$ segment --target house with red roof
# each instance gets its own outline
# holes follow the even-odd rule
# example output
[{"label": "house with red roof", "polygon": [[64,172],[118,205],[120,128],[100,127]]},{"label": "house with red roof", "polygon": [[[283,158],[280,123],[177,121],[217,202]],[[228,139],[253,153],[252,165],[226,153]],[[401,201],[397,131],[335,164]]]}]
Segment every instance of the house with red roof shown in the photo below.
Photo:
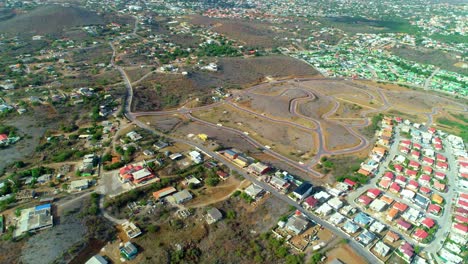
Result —
[{"label": "house with red roof", "polygon": [[372,198],[368,197],[370,196],[365,195],[361,195],[358,199],[359,202],[366,206],[367,206],[372,202]]},{"label": "house with red roof", "polygon": [[465,225],[458,223],[454,223],[452,226],[452,230],[457,233],[463,236],[464,236],[468,235],[468,226],[466,225]]},{"label": "house with red roof", "polygon": [[467,202],[468,202],[468,193],[461,193],[459,197],[459,199],[464,201]]},{"label": "house with red roof", "polygon": [[8,140],[8,136],[5,134],[0,134],[0,143],[6,143]]},{"label": "house with red roof", "polygon": [[404,168],[404,167],[398,164],[395,164],[394,167],[395,171],[398,172],[402,172]]},{"label": "house with red roof", "polygon": [[310,210],[311,209],[315,208],[318,204],[319,201],[312,196],[307,197],[304,201],[303,204],[305,207],[305,208]]},{"label": "house with red roof", "polygon": [[396,224],[398,228],[402,230],[407,231],[412,227],[411,223],[409,223],[404,220],[400,218],[397,222]]},{"label": "house with red roof", "polygon": [[382,178],[383,179],[393,180],[394,176],[394,174],[392,172],[388,171],[386,172],[385,172]]},{"label": "house with red roof", "polygon": [[226,180],[229,176],[229,174],[221,170],[219,170],[215,173],[223,180]]},{"label": "house with red roof", "polygon": [[429,126],[428,131],[430,134],[435,134],[436,133],[436,129],[434,127],[430,127]]},{"label": "house with red roof", "polygon": [[442,150],[443,150],[443,145],[440,143],[435,143],[434,146],[435,149],[439,151]]},{"label": "house with red roof", "polygon": [[433,184],[433,188],[439,191],[445,192],[446,188],[446,185],[436,180],[434,180]]},{"label": "house with red roof", "polygon": [[400,141],[400,146],[408,148],[412,147],[411,146],[411,141],[409,140],[404,140]]},{"label": "house with red roof", "polygon": [[398,123],[404,122],[402,121],[404,120],[400,117],[395,117],[394,120]]},{"label": "house with red roof", "polygon": [[413,149],[420,150],[421,150],[422,146],[420,144],[416,143],[413,144]]},{"label": "house with red roof", "polygon": [[343,182],[349,186],[350,188],[354,188],[357,184],[357,183],[347,178],[343,181]]},{"label": "house with red roof", "polygon": [[376,199],[381,193],[381,191],[380,190],[376,188],[371,188],[373,189],[369,189],[367,192],[367,196],[369,196],[371,198]]},{"label": "house with red roof", "polygon": [[460,207],[459,207],[455,209],[455,214],[458,215],[465,217],[468,217],[468,210]]},{"label": "house with red roof", "polygon": [[446,174],[445,174],[441,172],[436,172],[435,174],[435,178],[439,179],[440,180],[445,180],[446,178]]},{"label": "house with red roof", "polygon": [[416,170],[418,170],[420,167],[421,166],[418,162],[411,160],[408,165],[408,167],[412,168]]},{"label": "house with red roof", "polygon": [[405,186],[406,184],[406,179],[407,181],[406,177],[402,176],[403,175],[399,175],[397,176],[396,177],[395,182],[402,186]]},{"label": "house with red roof", "polygon": [[399,150],[401,150],[399,151],[405,154],[408,154],[410,150],[409,148],[402,146],[401,146]]},{"label": "house with red roof", "polygon": [[407,263],[411,262],[411,260],[415,254],[413,247],[407,242],[403,242],[398,249],[402,254],[403,258],[409,262]]},{"label": "house with red roof", "polygon": [[432,174],[433,170],[432,167],[428,166],[424,166],[422,170],[422,172],[429,175]]},{"label": "house with red roof", "polygon": [[430,182],[431,179],[429,175],[424,174],[420,176],[419,180],[418,180],[420,184],[425,186],[429,186]]},{"label": "house with red roof", "polygon": [[428,157],[424,157],[422,160],[422,163],[426,165],[433,165],[434,161],[434,160]]},{"label": "house with red roof", "polygon": [[447,170],[448,168],[448,163],[444,162],[437,162],[436,164],[436,168],[442,170]]},{"label": "house with red roof", "polygon": [[421,155],[419,151],[413,150],[410,155],[411,155],[411,157],[415,159],[419,159]]},{"label": "house with red roof", "polygon": [[419,188],[419,191],[421,194],[428,195],[431,193],[431,189],[427,187],[422,186],[422,187]]},{"label": "house with red roof", "polygon": [[468,181],[468,173],[460,173],[460,175],[459,176],[464,179],[467,179]]},{"label": "house with red roof", "polygon": [[440,206],[436,204],[430,204],[428,207],[428,212],[435,215],[439,215],[442,209],[441,206]]},{"label": "house with red roof", "polygon": [[389,192],[398,193],[402,190],[401,189],[400,185],[399,185],[395,182],[393,182],[390,187],[389,189],[391,191]]},{"label": "house with red roof", "polygon": [[408,208],[409,207],[408,205],[401,202],[396,202],[393,204],[393,208],[394,208],[401,212],[405,212]]},{"label": "house with red roof", "polygon": [[382,179],[381,179],[378,184],[381,188],[386,189],[389,187],[392,181],[386,178]]},{"label": "house with red roof", "polygon": [[457,203],[457,207],[460,207],[466,210],[468,210],[468,202],[465,201],[461,199],[459,199]]},{"label": "house with red roof", "polygon": [[367,176],[371,175],[371,172],[366,170],[367,169],[361,168],[360,168],[357,173],[362,174],[362,175]]},{"label": "house with red roof", "polygon": [[416,178],[417,176],[417,171],[409,169],[406,169],[405,171],[405,175],[406,175],[411,178]]},{"label": "house with red roof", "polygon": [[413,239],[414,237],[417,241],[421,241],[427,238],[430,235],[427,232],[422,229],[418,228],[413,234]]},{"label": "house with red roof", "polygon": [[431,228],[435,226],[435,221],[432,219],[428,217],[426,217],[422,222],[421,220],[421,224],[426,227],[430,229]]},{"label": "house with red roof", "polygon": [[460,223],[463,224],[468,224],[468,217],[466,217],[459,215],[455,215],[455,221]]},{"label": "house with red roof", "polygon": [[411,190],[416,191],[418,190],[419,184],[414,180],[410,180],[407,186],[406,187]]},{"label": "house with red roof", "polygon": [[441,154],[436,154],[436,159],[437,161],[446,162],[447,160],[447,158]]}]

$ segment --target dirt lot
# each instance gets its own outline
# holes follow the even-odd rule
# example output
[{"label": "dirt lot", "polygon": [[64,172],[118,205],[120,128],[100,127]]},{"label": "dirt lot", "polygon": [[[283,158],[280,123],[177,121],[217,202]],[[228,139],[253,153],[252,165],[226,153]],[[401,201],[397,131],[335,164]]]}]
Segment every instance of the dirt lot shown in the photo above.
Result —
[{"label": "dirt lot", "polygon": [[340,244],[339,246],[331,250],[326,253],[327,258],[326,263],[330,263],[334,259],[338,259],[342,262],[346,264],[361,264],[368,263],[367,261],[355,253],[348,245],[344,244]]},{"label": "dirt lot", "polygon": [[238,189],[243,189],[240,187],[248,187],[249,183],[247,181],[243,181],[236,179],[233,175],[226,180],[221,182],[217,186],[208,188],[204,187],[193,191],[196,196],[196,198],[184,205],[190,208],[195,208],[208,206],[215,203],[220,202],[230,197],[234,191]]},{"label": "dirt lot", "polygon": [[243,131],[248,132],[250,136],[258,141],[263,145],[269,145],[278,152],[293,159],[299,160],[296,154],[300,156],[311,152],[315,152],[315,145],[313,136],[314,132],[303,130],[295,127],[269,121],[263,118],[226,106],[212,108],[214,109],[209,112],[194,112],[194,115],[202,119],[215,124],[217,123],[221,123],[225,126],[231,127]]}]

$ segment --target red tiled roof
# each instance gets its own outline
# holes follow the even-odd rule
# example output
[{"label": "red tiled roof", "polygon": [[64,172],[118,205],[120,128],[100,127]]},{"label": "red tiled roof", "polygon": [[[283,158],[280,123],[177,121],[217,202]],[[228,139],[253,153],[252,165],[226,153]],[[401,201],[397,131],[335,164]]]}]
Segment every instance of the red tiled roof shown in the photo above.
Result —
[{"label": "red tiled roof", "polygon": [[390,189],[396,192],[400,192],[401,188],[398,184],[394,182],[394,183],[391,184]]},{"label": "red tiled roof", "polygon": [[428,228],[432,228],[435,224],[435,221],[433,219],[429,218],[425,218],[421,223]]},{"label": "red tiled roof", "polygon": [[428,208],[428,210],[429,212],[438,213],[441,211],[441,207],[438,205],[434,204],[430,204]]},{"label": "red tiled roof", "polygon": [[402,166],[398,164],[397,164],[395,165],[394,166],[394,167],[397,172],[401,172],[403,170],[403,166]]},{"label": "red tiled roof", "polygon": [[467,224],[468,222],[468,218],[461,215],[456,215],[455,217],[455,221],[465,224]]},{"label": "red tiled roof", "polygon": [[2,141],[8,139],[8,136],[5,134],[0,134],[0,141]]},{"label": "red tiled roof", "polygon": [[352,187],[356,185],[356,182],[353,181],[347,178],[344,180],[344,183],[350,186],[352,186]]},{"label": "red tiled roof", "polygon": [[396,202],[393,206],[393,208],[394,208],[400,211],[401,212],[403,212],[407,210],[408,206],[408,205],[405,204],[400,202]]},{"label": "red tiled roof", "polygon": [[411,224],[407,222],[402,219],[400,219],[397,221],[397,225],[403,228],[404,229],[409,229],[411,226]]},{"label": "red tiled roof", "polygon": [[422,171],[430,174],[431,174],[433,170],[430,166],[424,166],[422,170],[424,170]]},{"label": "red tiled roof", "polygon": [[394,178],[394,174],[392,172],[389,171],[385,172],[385,173],[383,177],[387,178],[392,179]]},{"label": "red tiled roof", "polygon": [[372,201],[372,198],[368,197],[370,196],[363,195],[359,197],[358,201],[365,205],[369,205]]},{"label": "red tiled roof", "polygon": [[415,237],[421,240],[427,238],[429,234],[425,231],[422,229],[418,228],[413,235]]},{"label": "red tiled roof", "polygon": [[376,188],[371,188],[373,189],[369,189],[367,192],[367,195],[372,198],[375,198],[380,195],[381,191],[380,190]]},{"label": "red tiled roof", "polygon": [[408,169],[405,171],[405,175],[406,174],[409,176],[413,176],[417,175],[417,171],[412,170]]},{"label": "red tiled roof", "polygon": [[424,157],[422,161],[429,164],[433,164],[434,162],[434,160],[430,158],[426,157]]},{"label": "red tiled roof", "polygon": [[454,228],[458,230],[463,232],[464,233],[468,233],[468,226],[458,223],[456,223],[453,225],[453,229]]},{"label": "red tiled roof", "polygon": [[421,193],[428,194],[432,191],[427,187],[422,186],[419,190]]},{"label": "red tiled roof", "polygon": [[317,204],[318,202],[319,201],[312,196],[310,196],[306,198],[304,202],[309,206],[311,207],[315,207]]},{"label": "red tiled roof", "polygon": [[425,174],[424,174],[418,179],[421,181],[430,181],[430,176]]}]

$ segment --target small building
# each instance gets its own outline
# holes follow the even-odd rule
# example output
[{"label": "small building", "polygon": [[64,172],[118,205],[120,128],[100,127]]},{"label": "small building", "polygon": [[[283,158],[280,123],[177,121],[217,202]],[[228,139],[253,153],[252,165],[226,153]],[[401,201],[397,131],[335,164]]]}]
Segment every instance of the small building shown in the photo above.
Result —
[{"label": "small building", "polygon": [[430,204],[428,208],[428,212],[435,215],[439,215],[442,209],[439,205],[435,204]]},{"label": "small building", "polygon": [[261,187],[255,184],[252,184],[249,186],[244,190],[246,194],[253,198],[253,199],[257,199],[261,197],[263,195],[264,191]]},{"label": "small building", "polygon": [[399,219],[396,224],[399,229],[406,231],[408,231],[412,226],[411,224],[402,219]]},{"label": "small building", "polygon": [[444,200],[444,198],[438,194],[436,193],[434,193],[431,198],[432,201],[440,205],[443,204]]},{"label": "small building", "polygon": [[193,198],[192,194],[187,190],[182,190],[172,195],[173,198],[175,203],[178,204],[180,204],[190,200]]},{"label": "small building", "polygon": [[379,199],[374,199],[370,205],[370,209],[377,212],[381,212],[382,211],[386,208],[387,204],[383,201]]},{"label": "small building", "polygon": [[224,150],[223,154],[230,159],[234,160],[235,159],[238,157],[239,153],[233,149],[226,149],[228,150]]},{"label": "small building", "polygon": [[384,243],[380,241],[378,242],[377,242],[373,249],[376,253],[378,255],[382,257],[383,257],[387,256],[390,251],[390,247],[388,246]]},{"label": "small building", "polygon": [[88,260],[85,264],[106,264],[109,262],[100,255],[96,255],[94,256]]},{"label": "small building", "polygon": [[346,233],[351,234],[352,234],[356,233],[359,229],[360,227],[352,222],[351,220],[347,220],[343,227],[343,229]]},{"label": "small building", "polygon": [[370,197],[366,195],[362,195],[358,198],[358,202],[362,203],[364,206],[368,206],[372,201],[372,197],[371,199]]},{"label": "small building", "polygon": [[301,234],[301,233],[307,229],[309,223],[305,218],[300,215],[295,215],[291,217],[290,217],[287,222],[285,228],[293,232],[297,235]]},{"label": "small building", "polygon": [[303,203],[304,207],[309,210],[313,209],[317,206],[319,201],[312,196],[310,196],[306,198]]},{"label": "small building", "polygon": [[390,242],[391,243],[393,243],[399,240],[400,239],[400,235],[397,233],[390,230],[391,231],[388,231],[384,238],[386,240]]},{"label": "small building", "polygon": [[131,140],[135,142],[141,140],[142,138],[141,134],[140,136],[136,131],[132,131],[126,134],[126,136]]},{"label": "small building", "polygon": [[207,211],[206,220],[208,224],[212,224],[222,219],[222,213],[216,208],[212,208]]},{"label": "small building", "polygon": [[193,151],[189,152],[190,159],[196,164],[198,164],[202,162],[203,162],[203,158],[200,152],[196,151]]},{"label": "small building", "polygon": [[53,216],[51,210],[51,204],[43,204],[45,205],[40,205],[30,208],[21,210],[21,213],[19,218],[17,230],[17,234],[22,234],[25,232],[34,232],[48,228],[53,227]]},{"label": "small building", "polygon": [[364,246],[366,247],[367,246],[373,241],[377,238],[376,237],[374,233],[367,231],[369,230],[365,230],[355,239]]},{"label": "small building", "polygon": [[417,228],[413,234],[412,236],[418,241],[422,241],[428,237],[429,235],[425,230],[418,228]]},{"label": "small building", "polygon": [[142,234],[141,229],[138,227],[132,222],[126,221],[128,222],[123,223],[122,225],[122,229],[127,235],[130,239],[133,238],[135,238]]},{"label": "small building", "polygon": [[249,165],[249,163],[250,163],[248,159],[240,155],[238,156],[233,160],[234,162],[234,163],[243,168]]},{"label": "small building", "polygon": [[342,201],[337,197],[335,197],[326,202],[333,208],[333,209],[338,210],[342,207],[344,206],[343,201]]},{"label": "small building", "polygon": [[381,193],[382,192],[378,189],[374,188],[370,189],[367,192],[367,196],[368,196],[373,199],[376,199]]},{"label": "small building", "polygon": [[385,218],[389,221],[392,221],[398,216],[399,212],[400,211],[394,208],[392,208],[388,211],[387,216],[387,218]]},{"label": "small building", "polygon": [[409,262],[410,262],[412,258],[413,258],[415,254],[414,249],[408,242],[403,242],[398,249],[402,254],[402,257]]},{"label": "small building", "polygon": [[155,192],[153,192],[153,197],[157,200],[162,198],[166,196],[174,193],[178,191],[173,187],[171,186],[169,187],[167,187]]},{"label": "small building", "polygon": [[421,224],[427,228],[431,229],[431,228],[435,226],[435,221],[432,219],[428,217],[425,218],[425,219],[421,221]]},{"label": "small building", "polygon": [[360,212],[353,218],[353,222],[354,222],[359,225],[364,227],[371,224],[374,220],[373,218],[362,212]]},{"label": "small building", "polygon": [[71,182],[70,184],[70,188],[73,190],[81,191],[86,189],[89,188],[90,181],[87,179],[83,179],[81,180],[76,180]]},{"label": "small building", "polygon": [[270,170],[270,167],[267,165],[260,162],[256,162],[258,163],[254,163],[248,166],[247,171],[256,175],[262,175],[266,173]]},{"label": "small building", "polygon": [[304,182],[298,187],[292,193],[295,198],[299,200],[302,200],[308,196],[309,196],[312,191],[313,185],[307,182]]},{"label": "small building", "polygon": [[121,253],[127,260],[131,260],[135,258],[138,253],[138,250],[135,245],[130,242],[126,242],[123,246],[119,248]]}]

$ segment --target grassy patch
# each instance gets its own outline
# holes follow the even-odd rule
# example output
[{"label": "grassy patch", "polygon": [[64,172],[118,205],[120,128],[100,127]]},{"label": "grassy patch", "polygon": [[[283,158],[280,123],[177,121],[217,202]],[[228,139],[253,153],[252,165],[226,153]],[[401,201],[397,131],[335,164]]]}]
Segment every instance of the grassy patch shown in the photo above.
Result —
[{"label": "grassy patch", "polygon": [[444,126],[448,128],[454,128],[460,131],[459,133],[455,133],[459,136],[465,141],[468,141],[468,126],[463,124],[462,123],[451,120],[444,117],[442,118],[438,118],[437,121],[440,126]]}]

